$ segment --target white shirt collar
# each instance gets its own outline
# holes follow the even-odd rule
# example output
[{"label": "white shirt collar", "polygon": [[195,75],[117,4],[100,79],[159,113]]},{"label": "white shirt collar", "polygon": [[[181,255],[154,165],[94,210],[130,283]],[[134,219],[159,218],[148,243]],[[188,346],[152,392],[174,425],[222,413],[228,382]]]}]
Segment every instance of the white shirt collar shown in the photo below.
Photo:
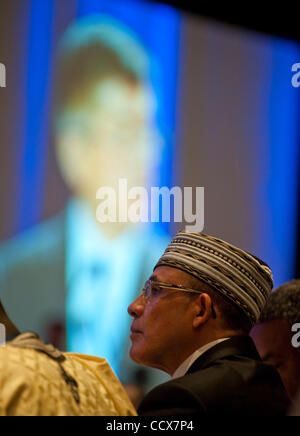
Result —
[{"label": "white shirt collar", "polygon": [[216,340],[205,345],[197,350],[184,361],[176,370],[172,375],[172,379],[175,379],[184,376],[195,361],[203,354],[211,348],[220,343],[231,338],[222,338],[217,340]]}]

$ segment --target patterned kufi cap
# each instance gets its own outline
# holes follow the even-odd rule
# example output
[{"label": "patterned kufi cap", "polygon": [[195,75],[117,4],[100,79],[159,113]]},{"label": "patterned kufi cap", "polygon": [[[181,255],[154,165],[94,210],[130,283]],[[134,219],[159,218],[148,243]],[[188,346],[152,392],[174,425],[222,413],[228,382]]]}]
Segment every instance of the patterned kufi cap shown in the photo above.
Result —
[{"label": "patterned kufi cap", "polygon": [[257,322],[259,318],[273,287],[273,280],[272,273],[268,265],[256,257],[220,239],[200,233],[192,233],[180,231],[174,238],[167,248],[165,252],[156,265],[154,269],[160,266],[170,266],[181,270],[189,274],[207,284],[216,291],[228,299],[245,313],[253,325]]}]

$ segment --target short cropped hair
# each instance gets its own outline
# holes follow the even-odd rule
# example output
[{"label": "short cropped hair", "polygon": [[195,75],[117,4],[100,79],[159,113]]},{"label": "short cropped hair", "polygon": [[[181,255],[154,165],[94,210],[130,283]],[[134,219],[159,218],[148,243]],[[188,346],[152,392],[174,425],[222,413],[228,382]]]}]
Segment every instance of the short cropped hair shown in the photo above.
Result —
[{"label": "short cropped hair", "polygon": [[108,17],[100,15],[93,15],[74,22],[65,32],[58,46],[54,79],[54,111],[56,120],[70,107],[81,105],[90,98],[95,87],[100,81],[112,77],[117,77],[136,84],[149,82],[150,60],[144,47],[133,32],[122,24]]},{"label": "short cropped hair", "polygon": [[289,324],[291,326],[296,323],[300,322],[300,282],[299,278],[294,280],[290,281],[272,291],[272,292],[265,306],[260,318],[260,323],[270,321],[276,319],[281,319],[286,320]]}]

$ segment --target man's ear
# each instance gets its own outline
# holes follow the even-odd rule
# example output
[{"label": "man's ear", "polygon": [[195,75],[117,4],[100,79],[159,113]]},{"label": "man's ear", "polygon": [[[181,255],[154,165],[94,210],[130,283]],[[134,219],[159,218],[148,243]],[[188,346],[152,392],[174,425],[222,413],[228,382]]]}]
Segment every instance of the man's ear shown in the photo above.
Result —
[{"label": "man's ear", "polygon": [[210,319],[211,315],[211,310],[212,304],[211,297],[207,294],[204,293],[199,295],[195,301],[195,315],[193,321],[193,326],[194,328],[198,328],[199,326],[203,325]]}]

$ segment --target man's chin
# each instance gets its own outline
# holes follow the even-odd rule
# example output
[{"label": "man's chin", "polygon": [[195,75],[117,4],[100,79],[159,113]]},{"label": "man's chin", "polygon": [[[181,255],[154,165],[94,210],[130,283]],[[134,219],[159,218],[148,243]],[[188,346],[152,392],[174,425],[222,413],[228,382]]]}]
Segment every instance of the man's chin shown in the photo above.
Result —
[{"label": "man's chin", "polygon": [[145,366],[151,367],[153,365],[149,364],[149,359],[147,359],[147,356],[141,345],[135,342],[133,342],[129,353],[131,360],[140,365]]},{"label": "man's chin", "polygon": [[131,348],[129,353],[131,360],[138,364],[143,365],[143,363],[140,355],[139,354],[138,350],[136,350],[134,344],[133,344]]},{"label": "man's chin", "polygon": [[146,353],[142,353],[142,350],[135,349],[134,346],[132,346],[129,354],[132,361],[133,361],[137,364],[142,366],[149,367],[154,369],[158,369],[162,370],[162,368],[158,365],[156,365],[150,357],[149,355],[148,357],[144,354]]}]

